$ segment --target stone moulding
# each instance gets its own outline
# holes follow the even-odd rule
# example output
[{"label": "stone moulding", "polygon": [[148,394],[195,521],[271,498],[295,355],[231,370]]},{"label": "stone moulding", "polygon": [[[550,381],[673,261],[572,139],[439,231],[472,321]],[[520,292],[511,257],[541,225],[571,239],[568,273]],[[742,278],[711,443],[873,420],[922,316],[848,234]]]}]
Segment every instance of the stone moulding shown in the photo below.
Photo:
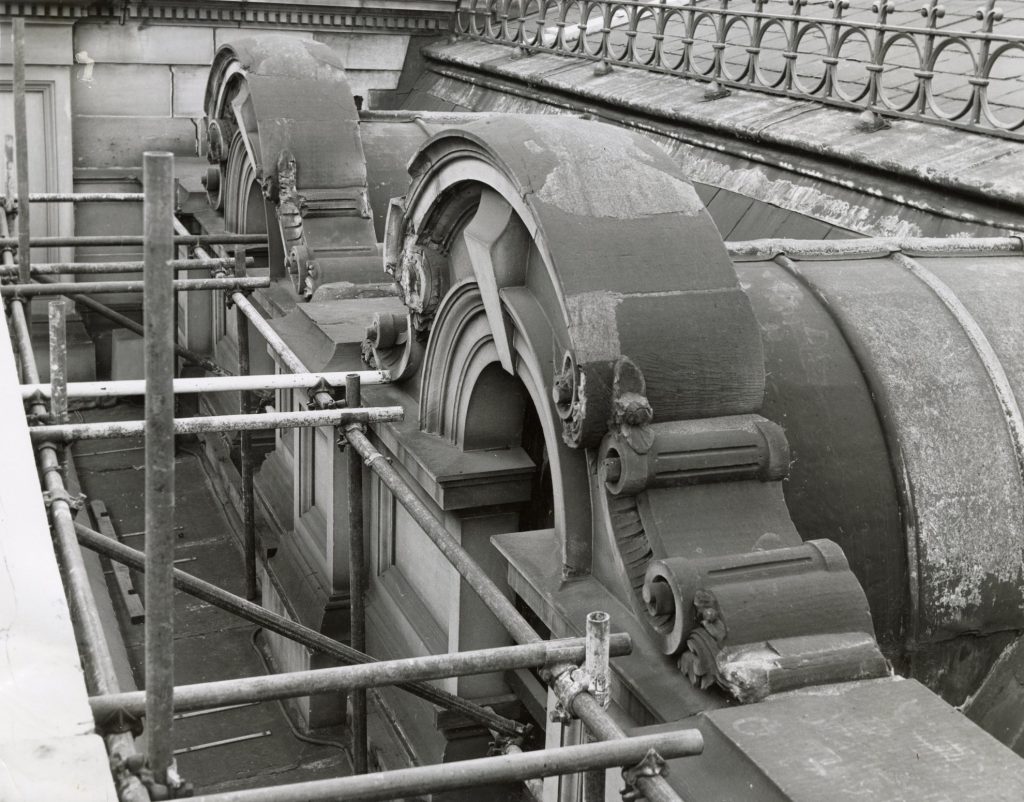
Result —
[{"label": "stone moulding", "polygon": [[414,32],[426,34],[446,32],[456,3],[443,0],[417,0],[406,7],[368,8],[349,4],[284,2],[260,4],[258,9],[243,3],[226,0],[199,5],[185,2],[136,2],[118,3],[71,0],[64,2],[0,2],[0,17],[16,15],[46,19],[110,19],[123,23],[128,20],[142,20],[193,23],[252,25],[270,25],[289,28],[306,28],[310,27]]}]

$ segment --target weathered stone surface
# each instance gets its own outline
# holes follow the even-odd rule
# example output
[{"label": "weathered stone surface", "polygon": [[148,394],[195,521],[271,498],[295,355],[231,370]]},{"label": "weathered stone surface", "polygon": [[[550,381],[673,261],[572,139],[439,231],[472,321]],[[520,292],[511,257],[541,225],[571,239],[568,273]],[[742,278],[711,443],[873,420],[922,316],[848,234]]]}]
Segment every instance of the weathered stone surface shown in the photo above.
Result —
[{"label": "weathered stone surface", "polygon": [[360,69],[387,70],[401,70],[409,43],[410,37],[406,35],[357,34],[339,33],[326,33],[316,32],[313,37],[316,41],[324,43],[341,56],[347,70]]},{"label": "weathered stone surface", "polygon": [[82,22],[74,28],[74,51],[79,62],[87,57],[98,63],[145,64],[184,64],[207,65],[212,61],[214,50],[214,40],[213,29],[205,27],[170,26],[131,22],[121,25],[115,22],[104,23]]},{"label": "weathered stone surface", "polygon": [[233,26],[213,29],[215,48],[218,49],[225,44],[258,36],[270,34],[302,40],[313,40],[314,32],[310,30],[284,30],[276,29],[271,31],[265,30],[258,30]]},{"label": "weathered stone surface", "polygon": [[400,71],[372,70],[347,70],[346,73],[353,93],[366,99],[370,98],[370,92],[374,90],[389,90],[397,87],[400,75]]},{"label": "weathered stone surface", "polygon": [[[26,27],[26,65],[68,65],[73,63],[72,28],[70,24],[36,24],[28,23]],[[11,24],[7,22],[0,22],[0,64],[11,64],[13,51],[10,46],[11,38]]]},{"label": "weathered stone surface", "polygon": [[142,164],[142,154],[146,151],[158,150],[169,151],[178,156],[193,156],[195,148],[195,128],[189,119],[181,118],[151,117],[79,116],[75,118],[76,134],[74,142],[74,163],[76,168],[87,167],[136,167]]},{"label": "weathered stone surface", "polygon": [[209,69],[205,67],[175,65],[171,67],[172,93],[172,115],[178,117],[201,117],[203,113],[203,104],[206,85]]},{"label": "weathered stone surface", "polygon": [[[1024,762],[967,719],[912,680],[879,680],[828,686],[785,695],[776,701],[711,711],[693,721],[705,735],[705,751],[701,757],[670,761],[672,784],[687,798],[812,801],[843,798],[886,800],[1018,800],[1024,792]],[[639,730],[643,733],[680,728],[678,723]]]},{"label": "weathered stone surface", "polygon": [[72,95],[72,112],[77,115],[102,115],[127,117],[146,116],[168,116],[171,112],[171,73],[169,67],[163,65],[80,63],[73,68]]}]

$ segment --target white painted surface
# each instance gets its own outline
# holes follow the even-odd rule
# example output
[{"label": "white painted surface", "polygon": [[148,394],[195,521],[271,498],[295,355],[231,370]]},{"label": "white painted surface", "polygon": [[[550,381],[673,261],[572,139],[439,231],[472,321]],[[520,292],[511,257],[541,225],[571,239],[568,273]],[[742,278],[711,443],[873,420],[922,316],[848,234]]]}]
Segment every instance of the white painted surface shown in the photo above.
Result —
[{"label": "white painted surface", "polygon": [[102,740],[92,734],[93,724],[73,630],[53,549],[27,427],[18,423],[25,417],[18,389],[12,346],[6,326],[0,326],[0,419],[6,421],[3,457],[0,461],[0,799],[9,802],[24,800],[116,800]]},{"label": "white painted surface", "polygon": [[48,738],[35,741],[24,741],[0,743],[0,799],[6,802],[117,802],[117,795],[112,783],[103,741],[97,734],[66,738]]}]

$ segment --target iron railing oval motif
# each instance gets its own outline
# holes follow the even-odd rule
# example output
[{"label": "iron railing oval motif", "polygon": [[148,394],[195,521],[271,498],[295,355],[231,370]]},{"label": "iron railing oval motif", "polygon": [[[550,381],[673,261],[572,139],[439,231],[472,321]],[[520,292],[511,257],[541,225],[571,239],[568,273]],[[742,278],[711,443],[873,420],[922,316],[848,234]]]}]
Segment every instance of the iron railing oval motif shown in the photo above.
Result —
[{"label": "iron railing oval motif", "polygon": [[964,18],[944,29],[946,11],[938,0],[926,0],[919,24],[893,24],[892,17],[904,19],[911,10],[888,0],[857,8],[848,0],[832,0],[828,3],[788,0],[785,7],[769,10],[770,0],[751,0],[752,8],[735,0],[461,0],[455,19],[456,32],[462,36],[516,47],[525,52],[545,52],[694,79],[711,84],[709,94],[732,87],[809,100],[889,117],[923,120],[1012,139],[1024,139],[1024,112],[1017,101],[1007,101],[1020,78],[1017,67],[1024,53],[1024,37],[999,32],[1003,14],[993,0],[985,0],[972,19]]}]

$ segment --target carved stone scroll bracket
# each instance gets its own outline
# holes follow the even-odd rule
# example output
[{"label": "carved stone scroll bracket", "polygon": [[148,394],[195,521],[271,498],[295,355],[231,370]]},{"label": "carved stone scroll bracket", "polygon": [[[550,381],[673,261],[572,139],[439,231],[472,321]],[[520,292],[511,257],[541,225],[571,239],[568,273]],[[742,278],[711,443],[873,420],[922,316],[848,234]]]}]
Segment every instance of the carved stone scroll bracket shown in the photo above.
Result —
[{"label": "carved stone scroll bracket", "polygon": [[662,635],[662,651],[677,658],[681,672],[702,689],[716,683],[743,702],[757,701],[771,693],[806,685],[888,675],[889,667],[876,645],[866,599],[840,548],[829,540],[812,540],[800,545],[699,559],[673,558],[653,561],[648,568],[643,594],[654,626]]}]

